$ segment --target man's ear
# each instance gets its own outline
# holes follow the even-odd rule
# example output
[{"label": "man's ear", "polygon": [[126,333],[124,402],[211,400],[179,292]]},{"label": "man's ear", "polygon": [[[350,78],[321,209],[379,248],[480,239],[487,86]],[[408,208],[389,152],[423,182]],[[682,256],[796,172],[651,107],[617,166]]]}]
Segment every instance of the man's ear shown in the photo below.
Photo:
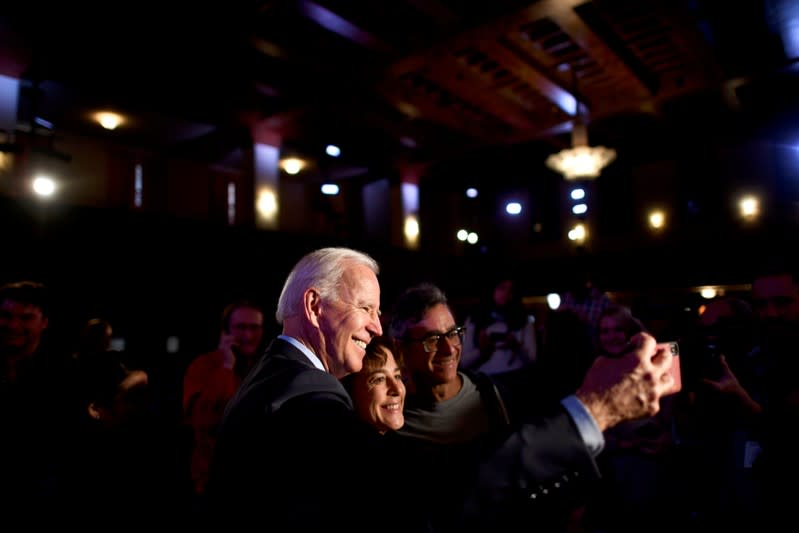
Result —
[{"label": "man's ear", "polygon": [[303,294],[303,305],[305,316],[314,326],[319,327],[319,319],[321,312],[321,295],[315,288],[310,288]]}]

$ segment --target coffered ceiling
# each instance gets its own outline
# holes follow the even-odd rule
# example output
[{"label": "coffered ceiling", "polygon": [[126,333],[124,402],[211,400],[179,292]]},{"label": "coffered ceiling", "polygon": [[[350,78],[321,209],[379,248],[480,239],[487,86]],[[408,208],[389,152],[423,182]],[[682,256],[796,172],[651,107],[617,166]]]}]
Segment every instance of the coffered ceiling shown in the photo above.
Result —
[{"label": "coffered ceiling", "polygon": [[[721,0],[494,0],[485,3],[454,0],[269,0],[257,2],[157,2],[146,0],[99,7],[79,3],[32,3],[8,8],[0,23],[1,71],[24,80],[18,125],[28,128],[35,114],[59,128],[91,131],[84,111],[103,105],[132,114],[130,127],[115,133],[120,141],[155,147],[211,164],[238,165],[241,151],[257,135],[280,139],[285,151],[319,159],[327,142],[342,146],[342,159],[306,171],[306,179],[378,175],[410,164],[456,182],[478,160],[485,164],[501,159],[506,167],[535,168],[545,177],[544,156],[568,145],[576,98],[585,105],[591,141],[629,150],[623,156],[642,158],[653,151],[674,149],[675,137],[697,125],[714,135],[774,134],[771,128],[784,127],[796,106],[791,27],[799,18],[797,3],[783,0],[726,2]],[[511,171],[507,177],[491,176],[492,183],[516,179]]]}]

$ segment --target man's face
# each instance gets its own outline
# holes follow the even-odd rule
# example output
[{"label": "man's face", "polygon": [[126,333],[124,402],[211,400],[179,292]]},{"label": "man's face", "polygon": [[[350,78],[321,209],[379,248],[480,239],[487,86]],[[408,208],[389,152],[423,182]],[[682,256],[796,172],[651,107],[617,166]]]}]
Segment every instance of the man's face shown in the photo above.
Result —
[{"label": "man's face", "polygon": [[22,303],[6,299],[0,305],[0,352],[13,355],[20,354],[32,354],[39,345],[44,331],[48,324],[48,319],[44,317],[40,308],[31,304]]},{"label": "man's face", "polygon": [[330,298],[322,298],[319,309],[318,324],[321,337],[316,353],[326,362],[329,372],[338,378],[361,370],[366,346],[375,336],[382,335],[382,327],[380,321],[380,289],[377,277],[371,269],[364,265],[353,263],[345,272],[337,294]]},{"label": "man's face", "polygon": [[754,280],[752,287],[752,300],[754,309],[760,321],[787,324],[799,324],[799,293],[791,275],[785,274],[781,275],[765,276]]},{"label": "man's face", "polygon": [[[415,380],[419,380],[429,385],[439,385],[458,381],[457,371],[461,356],[462,347],[460,342],[447,339],[444,334],[452,332],[457,326],[449,307],[444,304],[438,304],[427,311],[421,321],[410,327],[406,333],[411,342],[403,342],[405,358],[409,372]],[[432,335],[441,335],[434,352],[426,352],[422,340]]]},{"label": "man's face", "polygon": [[228,326],[228,332],[235,337],[235,343],[240,353],[246,356],[252,356],[256,355],[261,343],[263,335],[263,314],[257,309],[246,307],[241,307],[236,309],[230,314]]}]

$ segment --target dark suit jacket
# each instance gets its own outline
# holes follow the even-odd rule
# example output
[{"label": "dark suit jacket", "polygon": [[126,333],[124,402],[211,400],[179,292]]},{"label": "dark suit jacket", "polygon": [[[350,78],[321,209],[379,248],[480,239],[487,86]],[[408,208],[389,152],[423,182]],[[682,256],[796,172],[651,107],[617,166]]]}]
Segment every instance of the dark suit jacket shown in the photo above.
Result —
[{"label": "dark suit jacket", "polygon": [[406,473],[415,479],[417,501],[411,504],[432,520],[435,531],[444,533],[529,531],[553,533],[563,530],[572,510],[584,502],[587,490],[592,490],[599,477],[598,465],[584,443],[571,417],[555,396],[542,394],[535,373],[527,370],[499,376],[465,372],[476,385],[494,428],[477,439],[444,446],[393,433],[388,440],[394,449],[393,453],[407,462]]},{"label": "dark suit jacket", "polygon": [[[220,429],[211,467],[206,506],[220,526],[253,524],[266,531],[309,531],[338,526],[352,528],[360,502],[356,494],[343,490],[347,479],[363,479],[361,470],[363,449],[370,436],[354,414],[349,396],[335,376],[315,368],[299,350],[284,340],[274,339],[228,405]],[[367,487],[356,486],[358,492]]]}]

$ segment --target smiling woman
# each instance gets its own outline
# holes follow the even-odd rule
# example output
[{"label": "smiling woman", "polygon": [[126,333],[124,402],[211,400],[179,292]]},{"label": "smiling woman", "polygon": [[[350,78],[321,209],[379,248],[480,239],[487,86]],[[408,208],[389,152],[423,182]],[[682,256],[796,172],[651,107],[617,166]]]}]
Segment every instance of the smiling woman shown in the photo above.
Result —
[{"label": "smiling woman", "polygon": [[356,412],[361,420],[372,426],[381,434],[401,428],[404,424],[403,408],[406,392],[401,365],[395,357],[395,351],[389,338],[380,336],[374,339],[367,347],[361,371],[349,375],[341,380],[352,398]]}]

